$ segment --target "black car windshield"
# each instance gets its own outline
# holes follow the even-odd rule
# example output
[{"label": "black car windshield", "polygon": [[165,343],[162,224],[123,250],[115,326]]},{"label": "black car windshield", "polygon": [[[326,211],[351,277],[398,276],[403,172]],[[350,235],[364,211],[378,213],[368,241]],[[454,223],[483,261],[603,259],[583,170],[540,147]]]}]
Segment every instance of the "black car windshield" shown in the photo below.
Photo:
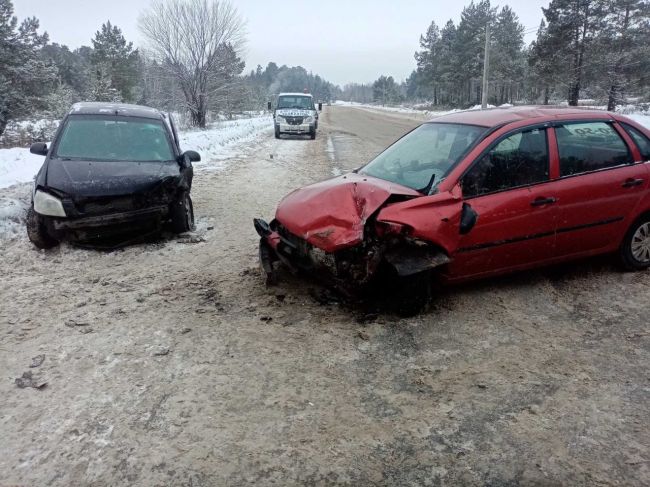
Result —
[{"label": "black car windshield", "polygon": [[106,161],[126,161],[141,162],[154,161],[158,162],[174,160],[173,152],[162,121],[153,119],[130,117],[75,115],[71,115],[67,121],[57,144],[55,157],[63,159],[72,159]]},{"label": "black car windshield", "polygon": [[449,171],[487,129],[483,127],[469,125],[436,123],[426,123],[417,128],[388,148],[358,172],[400,184],[419,191],[426,190],[435,175],[433,188],[444,178]]},{"label": "black car windshield", "polygon": [[313,110],[314,106],[312,97],[307,96],[293,95],[284,95],[279,97],[278,102],[277,109],[294,109]]}]

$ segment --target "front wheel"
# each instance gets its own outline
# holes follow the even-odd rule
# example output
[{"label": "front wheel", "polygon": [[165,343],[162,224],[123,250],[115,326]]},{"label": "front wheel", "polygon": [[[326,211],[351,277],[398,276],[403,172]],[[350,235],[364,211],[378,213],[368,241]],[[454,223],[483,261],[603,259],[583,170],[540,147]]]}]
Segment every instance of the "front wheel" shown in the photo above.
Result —
[{"label": "front wheel", "polygon": [[48,234],[47,230],[43,221],[42,216],[35,212],[33,206],[29,208],[26,219],[26,227],[29,240],[39,249],[48,249],[58,245],[59,242]]},{"label": "front wheel", "polygon": [[189,192],[184,191],[174,203],[170,207],[171,222],[174,233],[183,233],[194,230],[195,228],[193,205]]},{"label": "front wheel", "polygon": [[646,269],[650,267],[650,216],[645,216],[636,221],[629,229],[624,239],[620,249],[620,258],[623,265],[627,270],[633,271]]},{"label": "front wheel", "polygon": [[276,127],[275,132],[275,137],[276,139],[280,139],[280,132],[279,128]]},{"label": "front wheel", "polygon": [[397,277],[392,282],[391,296],[390,297],[393,310],[399,315],[403,317],[408,317],[413,316],[419,313],[424,309],[431,299],[432,283],[432,273],[428,271],[424,271],[410,276],[402,277]]},{"label": "front wheel", "polygon": [[310,137],[312,140],[316,139],[316,130],[314,130],[310,132]]}]

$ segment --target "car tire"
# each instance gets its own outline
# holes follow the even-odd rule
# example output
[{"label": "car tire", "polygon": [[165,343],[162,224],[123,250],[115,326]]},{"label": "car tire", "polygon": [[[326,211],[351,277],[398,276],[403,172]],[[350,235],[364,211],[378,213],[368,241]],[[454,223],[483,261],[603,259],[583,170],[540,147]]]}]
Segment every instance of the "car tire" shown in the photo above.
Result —
[{"label": "car tire", "polygon": [[431,299],[432,281],[432,276],[431,272],[426,271],[410,276],[397,278],[393,281],[395,286],[392,295],[392,309],[399,315],[403,317],[410,317],[419,313],[424,309]]},{"label": "car tire", "polygon": [[275,132],[275,137],[276,139],[280,139],[280,132],[276,127]]},{"label": "car tire", "polygon": [[173,232],[178,234],[187,232],[195,229],[195,225],[193,205],[189,192],[184,191],[174,203],[170,207],[170,213],[172,228]]},{"label": "car tire", "polygon": [[310,136],[311,140],[317,139],[316,138],[316,130],[314,130],[310,132]]},{"label": "car tire", "polygon": [[59,242],[48,234],[48,233],[42,218],[39,214],[35,212],[34,208],[30,207],[27,213],[26,222],[26,227],[29,240],[39,249],[49,249],[59,244]]},{"label": "car tire", "polygon": [[619,254],[622,265],[626,270],[633,271],[638,271],[650,268],[650,214],[640,218],[632,224],[625,236],[621,245]]}]

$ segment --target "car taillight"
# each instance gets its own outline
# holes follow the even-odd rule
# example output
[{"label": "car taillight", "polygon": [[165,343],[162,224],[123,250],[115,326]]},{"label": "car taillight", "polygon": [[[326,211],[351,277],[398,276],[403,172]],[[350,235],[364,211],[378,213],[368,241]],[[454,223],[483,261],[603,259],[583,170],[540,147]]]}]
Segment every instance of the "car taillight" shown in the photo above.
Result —
[{"label": "car taillight", "polygon": [[392,222],[377,222],[377,233],[379,236],[398,235],[409,235],[413,229],[408,225]]}]

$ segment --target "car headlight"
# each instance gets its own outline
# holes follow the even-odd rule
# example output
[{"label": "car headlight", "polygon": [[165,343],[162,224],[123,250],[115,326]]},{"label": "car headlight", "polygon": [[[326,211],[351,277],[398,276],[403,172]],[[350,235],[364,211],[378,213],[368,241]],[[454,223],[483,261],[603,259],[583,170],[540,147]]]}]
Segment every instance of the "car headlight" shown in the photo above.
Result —
[{"label": "car headlight", "polygon": [[42,215],[60,217],[66,217],[66,214],[62,204],[61,200],[49,194],[39,190],[37,190],[34,196],[34,210],[38,213]]},{"label": "car headlight", "polygon": [[314,117],[310,116],[303,118],[303,123],[308,124],[313,123],[314,119]]},{"label": "car headlight", "polygon": [[284,117],[279,115],[276,115],[276,123],[285,123],[286,121]]}]

